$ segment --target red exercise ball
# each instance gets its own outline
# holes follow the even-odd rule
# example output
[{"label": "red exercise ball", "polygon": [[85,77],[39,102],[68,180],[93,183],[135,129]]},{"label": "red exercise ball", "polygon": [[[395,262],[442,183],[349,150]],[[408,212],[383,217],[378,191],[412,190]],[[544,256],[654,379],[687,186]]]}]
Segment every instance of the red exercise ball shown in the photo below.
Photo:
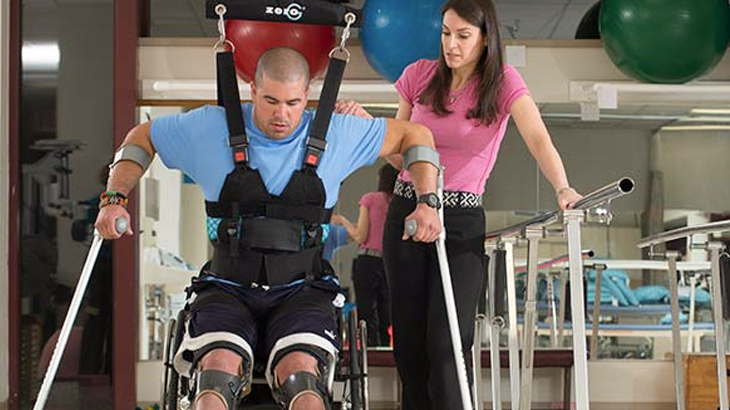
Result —
[{"label": "red exercise ball", "polygon": [[226,25],[226,38],[232,42],[235,47],[234,59],[237,72],[244,81],[249,82],[253,80],[258,59],[268,49],[279,47],[288,47],[299,51],[308,61],[312,80],[323,75],[327,68],[329,54],[334,45],[335,37],[335,29],[330,26],[310,25],[280,22],[270,22],[239,20],[227,20]]}]

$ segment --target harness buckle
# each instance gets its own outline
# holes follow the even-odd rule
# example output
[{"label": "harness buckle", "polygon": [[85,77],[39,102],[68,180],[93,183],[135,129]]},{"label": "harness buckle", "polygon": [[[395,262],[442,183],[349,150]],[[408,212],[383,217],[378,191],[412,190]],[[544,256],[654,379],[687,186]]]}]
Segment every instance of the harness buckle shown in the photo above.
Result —
[{"label": "harness buckle", "polygon": [[322,154],[326,149],[327,143],[324,139],[317,138],[309,137],[307,139],[305,157],[304,162],[308,165],[316,168],[319,164],[320,158]]},{"label": "harness buckle", "polygon": [[226,228],[226,234],[227,232],[230,248],[230,257],[239,257],[239,224],[238,220],[233,220],[228,222],[228,226]]},{"label": "harness buckle", "polygon": [[237,163],[244,163],[248,161],[248,148],[249,144],[247,136],[244,134],[240,135],[232,136],[229,137],[229,146],[233,149],[234,161]]}]

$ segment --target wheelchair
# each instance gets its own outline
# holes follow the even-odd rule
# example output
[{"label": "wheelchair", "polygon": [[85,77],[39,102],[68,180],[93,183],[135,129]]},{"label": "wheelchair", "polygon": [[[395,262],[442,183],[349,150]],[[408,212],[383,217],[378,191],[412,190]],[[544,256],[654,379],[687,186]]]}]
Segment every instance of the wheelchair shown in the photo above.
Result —
[{"label": "wheelchair", "polygon": [[[330,394],[329,401],[333,410],[369,410],[369,400],[367,372],[367,333],[365,320],[358,323],[356,310],[350,311],[346,320],[344,313],[340,309],[339,316],[339,332],[342,343],[342,351],[335,364],[335,383],[340,384],[342,393],[337,401],[334,397],[334,386]],[[178,314],[176,318],[171,318],[168,325],[163,359],[164,367],[162,386],[162,410],[191,410],[195,390],[192,381],[187,377],[178,373],[173,366],[173,359],[183,339],[188,315],[187,305]],[[237,410],[252,407],[263,404],[276,405],[268,392],[268,386],[260,373],[254,372],[254,377],[251,381],[252,393],[243,400]],[[261,386],[265,387],[263,403],[252,398],[254,391],[264,390]],[[255,395],[261,396],[262,392]]]}]

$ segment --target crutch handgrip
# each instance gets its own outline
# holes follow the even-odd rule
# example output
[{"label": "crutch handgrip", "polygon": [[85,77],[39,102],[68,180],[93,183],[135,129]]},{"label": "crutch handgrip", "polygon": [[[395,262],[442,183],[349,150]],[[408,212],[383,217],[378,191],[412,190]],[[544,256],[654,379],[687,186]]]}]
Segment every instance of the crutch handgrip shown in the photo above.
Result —
[{"label": "crutch handgrip", "polygon": [[115,224],[115,228],[118,234],[124,234],[127,230],[129,225],[127,219],[123,217],[120,217],[116,219]]},{"label": "crutch handgrip", "polygon": [[414,236],[416,233],[418,229],[418,223],[416,220],[412,219],[410,220],[406,220],[405,223],[405,229],[406,233],[410,236]]}]

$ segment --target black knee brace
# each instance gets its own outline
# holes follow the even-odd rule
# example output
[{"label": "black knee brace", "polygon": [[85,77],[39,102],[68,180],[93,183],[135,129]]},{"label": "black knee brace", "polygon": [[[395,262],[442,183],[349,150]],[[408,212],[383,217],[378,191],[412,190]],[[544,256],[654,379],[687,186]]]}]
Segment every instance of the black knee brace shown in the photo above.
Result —
[{"label": "black knee brace", "polygon": [[243,376],[239,376],[216,370],[204,370],[196,373],[196,388],[195,401],[203,394],[213,394],[220,398],[226,405],[228,410],[236,410],[239,402],[248,393],[250,386],[247,372]]},{"label": "black knee brace", "polygon": [[278,382],[273,390],[273,394],[278,403],[286,409],[290,409],[293,402],[301,395],[307,393],[312,393],[317,395],[323,402],[326,410],[330,410],[329,394],[326,384],[315,375],[306,371],[301,371],[290,375],[280,386]]}]

